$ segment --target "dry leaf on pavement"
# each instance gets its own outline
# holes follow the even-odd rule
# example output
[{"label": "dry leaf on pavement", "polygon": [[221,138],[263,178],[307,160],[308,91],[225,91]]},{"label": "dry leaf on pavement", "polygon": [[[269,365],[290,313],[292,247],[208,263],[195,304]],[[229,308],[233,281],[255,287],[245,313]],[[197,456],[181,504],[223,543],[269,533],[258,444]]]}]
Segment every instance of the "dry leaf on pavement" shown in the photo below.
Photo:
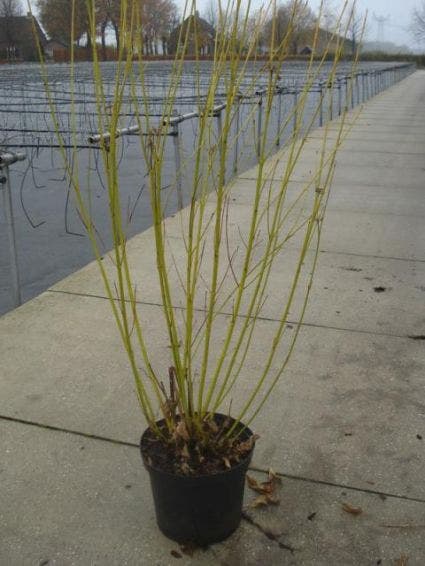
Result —
[{"label": "dry leaf on pavement", "polygon": [[270,505],[270,504],[277,505],[279,502],[279,498],[275,495],[275,491],[277,486],[281,480],[274,471],[270,468],[268,475],[268,480],[264,482],[259,483],[256,479],[248,475],[246,476],[248,485],[252,490],[261,494],[252,502],[251,506],[255,508],[256,507]]},{"label": "dry leaf on pavement", "polygon": [[342,505],[342,509],[346,512],[353,515],[359,515],[364,511],[359,507],[355,507],[348,503],[343,503]]},{"label": "dry leaf on pavement", "polygon": [[259,496],[250,504],[250,507],[256,508],[257,507],[263,506],[267,506],[271,504],[276,505],[280,503],[280,499],[273,495],[264,494]]}]

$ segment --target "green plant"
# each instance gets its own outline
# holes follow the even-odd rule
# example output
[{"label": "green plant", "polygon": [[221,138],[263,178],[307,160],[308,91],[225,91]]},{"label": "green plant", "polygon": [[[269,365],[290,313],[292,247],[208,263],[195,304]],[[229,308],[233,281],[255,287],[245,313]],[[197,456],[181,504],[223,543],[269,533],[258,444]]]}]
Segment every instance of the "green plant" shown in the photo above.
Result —
[{"label": "green plant", "polygon": [[[106,96],[95,41],[93,51],[93,67],[100,147],[108,192],[113,249],[105,258],[78,173],[78,156],[76,148],[70,157],[63,148],[62,154],[80,215],[89,236],[133,376],[142,412],[156,436],[184,473],[195,473],[206,459],[216,459],[228,467],[253,445],[238,441],[241,420],[248,426],[262,408],[286,368],[295,345],[311,291],[337,148],[341,141],[345,116],[340,119],[337,136],[331,140],[325,126],[317,169],[294,196],[289,183],[319,110],[318,104],[309,117],[306,111],[310,89],[322,74],[329,54],[326,48],[318,61],[315,53],[320,17],[316,26],[312,56],[306,64],[305,85],[296,104],[279,127],[280,132],[294,122],[293,134],[286,147],[284,174],[279,181],[276,176],[277,160],[267,161],[272,152],[268,147],[274,98],[285,63],[300,2],[294,2],[292,15],[283,39],[276,45],[273,17],[267,63],[257,64],[249,82],[246,75],[250,59],[254,59],[265,18],[276,12],[274,2],[252,20],[249,6],[243,9],[241,0],[231,0],[219,6],[218,29],[208,85],[198,82],[196,95],[199,124],[192,157],[193,169],[188,206],[180,215],[181,240],[168,239],[169,223],[164,221],[163,171],[166,139],[182,74],[191,26],[183,26],[161,120],[154,122],[150,116],[150,103],[140,34],[144,22],[136,1],[121,1],[121,38],[112,103]],[[153,225],[153,255],[168,344],[164,350],[170,355],[168,383],[152,354],[150,331],[138,299],[143,296],[143,282],[136,282],[126,231],[127,223],[121,196],[118,169],[122,107],[126,96],[130,96],[139,134],[140,150],[147,170]],[[264,111],[254,188],[249,205],[248,225],[241,227],[232,225],[232,182],[228,182],[228,156],[246,124],[234,131],[240,96],[253,96],[260,78],[265,79]],[[291,273],[276,320],[276,331],[263,360],[263,366],[242,403],[234,403],[235,419],[220,430],[212,417],[218,410],[227,412],[237,386],[244,382],[244,370],[268,294],[273,271],[292,240],[298,239],[298,249],[292,253]],[[333,86],[344,39],[329,33],[329,44],[335,52],[325,84]],[[217,92],[224,88],[221,131],[215,132]],[[87,0],[92,37],[96,37],[96,4]],[[287,329],[288,315],[297,304],[297,322],[289,337]],[[65,145],[55,115],[55,104],[51,98],[52,115],[60,144]],[[195,14],[195,3],[186,6],[185,14]],[[156,424],[160,416],[166,421],[164,427]],[[48,94],[49,86],[47,71],[44,77]],[[250,122],[255,105],[245,120]],[[197,38],[195,18],[193,38]]]}]

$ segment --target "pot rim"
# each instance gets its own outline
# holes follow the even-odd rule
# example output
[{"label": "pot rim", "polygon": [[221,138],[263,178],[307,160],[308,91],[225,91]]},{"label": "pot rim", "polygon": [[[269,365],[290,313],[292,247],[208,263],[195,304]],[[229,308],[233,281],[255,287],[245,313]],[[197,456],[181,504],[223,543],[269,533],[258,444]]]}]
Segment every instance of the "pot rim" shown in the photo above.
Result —
[{"label": "pot rim", "polygon": [[[142,434],[139,445],[142,458],[145,467],[149,472],[152,471],[171,478],[178,478],[188,482],[205,478],[215,478],[224,476],[235,472],[244,466],[248,466],[251,460],[255,446],[255,442],[251,449],[241,461],[237,464],[228,469],[208,474],[202,474],[186,475],[167,471],[148,463],[144,455],[143,448],[143,442],[151,428],[147,427]],[[240,422],[244,430],[244,433],[247,433],[247,439],[254,435],[253,431],[247,426]],[[223,417],[230,418],[234,421],[233,417],[219,413],[214,413],[214,415],[218,415]],[[163,418],[156,421],[157,424],[164,423],[165,419]]]}]

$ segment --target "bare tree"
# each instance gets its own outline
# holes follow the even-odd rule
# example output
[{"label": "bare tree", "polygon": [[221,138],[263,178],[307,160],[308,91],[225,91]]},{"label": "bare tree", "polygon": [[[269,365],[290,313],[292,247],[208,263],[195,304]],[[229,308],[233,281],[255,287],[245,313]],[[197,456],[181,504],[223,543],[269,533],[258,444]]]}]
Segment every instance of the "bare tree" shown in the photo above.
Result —
[{"label": "bare tree", "polygon": [[10,18],[22,15],[23,11],[21,0],[0,0],[0,17],[6,18]]},{"label": "bare tree", "polygon": [[306,36],[306,32],[310,32],[314,27],[317,19],[314,13],[308,5],[308,0],[291,0],[288,5],[291,21],[291,43],[293,54],[298,54],[300,43]]},{"label": "bare tree", "polygon": [[337,7],[336,9],[332,0],[323,0],[322,6],[321,17],[321,27],[327,31],[334,32],[337,25],[338,21],[338,12]]},{"label": "bare tree", "polygon": [[175,3],[171,0],[139,0],[140,4],[140,8],[142,32],[142,41],[145,54],[150,55],[157,55],[159,51],[159,47],[161,44],[163,53],[167,53],[168,49],[168,43],[170,34],[177,21],[177,8]]},{"label": "bare tree", "polygon": [[164,0],[159,3],[159,20],[157,28],[157,35],[160,39],[162,44],[162,50],[163,54],[168,54],[168,44],[171,33],[178,23],[178,10],[176,4],[171,0]]},{"label": "bare tree", "polygon": [[425,42],[425,1],[422,1],[422,4],[414,9],[412,16],[411,26],[410,27],[414,37],[418,42]]},{"label": "bare tree", "polygon": [[[275,12],[265,24],[264,33],[264,42],[267,46],[271,44],[272,35],[274,34],[273,40],[274,46],[280,46],[288,32],[290,21],[290,17],[287,5],[280,5]],[[255,27],[255,22],[252,23]]]},{"label": "bare tree", "polygon": [[96,17],[98,24],[98,28],[100,32],[103,58],[106,59],[106,31],[108,26],[112,26],[115,36],[117,50],[120,50],[120,30],[121,8],[121,0],[96,0]]},{"label": "bare tree", "polygon": [[218,24],[219,15],[218,14],[218,4],[216,0],[210,0],[204,9],[204,10],[202,15],[205,20],[214,28],[216,29]]},{"label": "bare tree", "polygon": [[71,0],[37,0],[37,5],[41,22],[51,39],[59,40],[69,46],[73,38],[77,41],[86,33],[89,40],[89,27],[87,9],[85,0],[76,0],[75,5],[74,38],[71,37],[72,33],[72,20],[73,6]]},{"label": "bare tree", "polygon": [[266,24],[264,33],[266,39],[266,43],[270,44],[270,38],[274,29],[274,44],[277,46],[282,45],[285,38],[290,36],[291,40],[290,49],[293,54],[297,54],[302,40],[306,37],[308,32],[315,27],[316,16],[309,6],[307,0],[290,0],[284,4],[281,4]]},{"label": "bare tree", "polygon": [[360,43],[361,43],[364,38],[366,31],[366,14],[360,12],[357,7],[355,0],[347,14],[347,19],[345,29],[346,36],[351,45],[351,51],[353,56],[356,53]]}]

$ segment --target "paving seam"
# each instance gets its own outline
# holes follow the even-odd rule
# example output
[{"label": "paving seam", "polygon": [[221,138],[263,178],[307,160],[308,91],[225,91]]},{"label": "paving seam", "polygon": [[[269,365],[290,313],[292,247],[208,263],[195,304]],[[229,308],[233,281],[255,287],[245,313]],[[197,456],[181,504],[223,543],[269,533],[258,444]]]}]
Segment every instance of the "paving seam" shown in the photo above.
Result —
[{"label": "paving seam", "polygon": [[[343,182],[337,181],[333,181],[331,188],[331,192],[340,191],[340,184],[344,186],[344,188],[349,187],[355,188],[360,187],[364,187],[382,189],[399,189],[400,185],[397,184],[391,185],[365,184],[352,181]],[[256,180],[255,178],[247,177],[243,173],[239,176],[234,180],[230,181],[229,186],[229,195],[238,183],[240,179],[244,181],[252,181]],[[289,179],[288,184],[295,184],[306,185],[310,180]],[[265,187],[271,184],[281,183],[285,179],[279,178],[275,178],[273,179],[267,179],[267,183],[263,186]],[[403,191],[416,190],[421,190],[423,187],[413,185],[409,185],[401,188]],[[403,153],[399,155],[410,155],[410,153]],[[238,203],[232,201],[231,206]],[[425,151],[421,156],[425,157]],[[381,213],[372,213],[375,214],[383,214]]]},{"label": "paving seam", "polygon": [[[395,189],[400,188],[401,184],[393,184],[395,185],[373,183],[369,184],[368,183],[358,182],[354,186],[359,187],[365,187],[376,188],[389,189],[393,188]],[[294,182],[307,184],[315,180],[311,177],[306,179],[298,178],[289,179],[289,184]],[[331,187],[331,192],[337,190],[337,186],[342,184],[345,186],[346,184],[344,180],[342,179],[335,178]],[[264,179],[264,181],[281,182],[285,180],[283,178],[271,177],[267,176],[266,172]],[[423,189],[423,185],[418,184],[416,185],[408,185],[407,187],[403,187],[403,190],[406,190]],[[247,177],[242,174],[238,179],[241,179],[251,181],[256,181],[256,177]],[[356,165],[355,168],[360,169],[364,168],[360,165]],[[351,182],[349,186],[353,186],[353,183]]]},{"label": "paving seam", "polygon": [[[425,140],[423,133],[424,126],[418,126],[413,128],[410,124],[401,124],[391,123],[387,129],[375,129],[372,123],[375,120],[371,119],[369,124],[366,122],[359,125],[363,127],[357,129],[358,123],[351,125],[352,128],[356,127],[356,129],[352,129],[347,136],[341,143],[350,139],[351,134],[360,134],[364,136],[364,140],[366,143],[370,139],[368,135],[370,131],[373,135],[377,134],[382,136],[390,134],[396,130],[397,130],[398,134],[416,136]],[[332,132],[339,133],[339,128],[329,128],[328,132],[334,133]],[[329,140],[329,133],[328,133],[325,139]],[[307,140],[313,136],[307,136]]]},{"label": "paving seam", "polygon": [[[402,140],[393,138],[389,140],[384,140],[380,137],[381,138],[369,138],[365,141],[370,144],[391,143],[402,146],[404,144],[411,144],[415,145],[419,143],[420,144],[425,144],[425,138],[419,140],[415,137],[410,137],[410,139],[404,139]],[[352,138],[346,138],[350,142],[358,142],[358,144],[362,144],[364,137],[362,136]],[[306,141],[312,140],[316,141],[319,140],[323,140],[323,136],[310,136]],[[344,140],[341,145],[343,151],[351,151],[343,148]],[[408,152],[399,152],[403,155],[405,154],[409,155],[411,153],[407,151]],[[329,141],[336,141],[336,138],[328,138]],[[388,151],[383,151],[382,149],[383,153],[388,153]]]},{"label": "paving seam", "polygon": [[38,422],[5,415],[0,415],[0,421],[5,421],[24,425],[46,430],[68,434],[88,439],[97,440],[116,445],[126,446],[134,448],[139,448],[139,445],[134,443],[110,438],[95,434],[87,433],[71,429],[68,429],[61,427]]},{"label": "paving seam", "polygon": [[343,255],[359,257],[363,258],[380,259],[384,260],[401,261],[409,263],[425,263],[425,259],[406,258],[394,256],[386,256],[371,254],[363,254],[355,252],[339,251],[335,251],[323,249],[324,250],[320,250],[320,253],[332,254],[339,255]]},{"label": "paving seam", "polygon": [[[328,325],[322,325],[318,323],[302,322],[299,326],[306,327],[319,328],[344,332],[350,333],[365,334],[373,336],[377,336],[402,339],[421,340],[422,338],[415,335],[403,334],[398,334],[386,332],[369,331],[369,330],[340,327]],[[91,298],[107,301],[111,300],[107,297],[94,294],[89,294],[60,290],[52,290],[50,289],[45,292],[57,294],[62,294],[80,297]],[[161,303],[144,301],[135,301],[137,305],[149,306],[161,308],[163,306]],[[256,320],[263,322],[279,323],[281,320],[259,315]],[[299,322],[287,319],[286,325],[297,325]],[[231,313],[222,311],[222,312],[217,313],[222,316],[231,316]],[[195,312],[205,312],[205,309],[194,307]],[[185,310],[185,307],[181,306],[173,306],[174,309],[179,310]],[[241,314],[237,318],[245,319],[247,315]],[[115,299],[113,300],[117,301],[120,299]]]},{"label": "paving seam", "polygon": [[265,527],[255,520],[246,510],[242,510],[242,518],[250,525],[255,528],[269,540],[273,541],[278,544],[279,548],[283,550],[288,551],[292,554],[297,550],[299,550],[291,546],[281,542],[280,539],[283,534],[278,535],[271,530]]},{"label": "paving seam", "polygon": [[[377,112],[370,114],[365,111],[365,105],[361,108],[357,107],[358,109],[353,120],[347,118],[344,120],[339,116],[331,121],[327,122],[328,130],[336,131],[340,124],[344,123],[344,125],[364,129],[365,127],[372,127],[371,121],[376,121],[380,127],[390,128],[393,123],[399,122],[404,124],[404,127],[409,127],[419,131],[423,123],[415,121],[411,114],[409,115],[405,115],[399,114],[393,117],[393,121],[385,121],[385,115],[388,115],[388,111],[394,111],[393,104],[384,111],[384,114]],[[323,129],[327,126],[320,126],[315,128],[315,130]],[[359,122],[356,121],[356,116],[361,121]]]},{"label": "paving seam", "polygon": [[[412,152],[398,152],[379,150],[373,150],[369,151],[367,150],[347,149],[341,148],[343,149],[339,149],[336,158],[337,160],[339,155],[340,156],[344,154],[371,154],[396,155],[403,156],[407,155],[412,156],[423,157],[425,156],[425,152],[420,152],[416,153]],[[320,148],[308,148],[309,151],[313,151],[320,152]],[[321,139],[319,138],[312,138],[315,139]],[[394,143],[390,141],[389,143]],[[424,127],[425,130],[425,124]]]},{"label": "paving seam", "polygon": [[[375,495],[420,503],[425,503],[425,499],[407,496],[365,488],[360,488],[355,486],[322,480],[289,474],[287,473],[277,471],[276,473],[281,477],[303,482],[345,489]],[[249,466],[250,470],[266,474],[268,474],[269,470],[253,466]]]},{"label": "paving seam", "polygon": [[[394,127],[411,128],[415,130],[423,128],[425,125],[425,123],[419,123],[413,120],[405,120],[399,119],[401,120],[394,120],[390,122],[386,122],[383,120],[379,122],[379,126],[389,124],[388,128],[389,127]],[[363,115],[362,114],[360,119],[364,121],[358,121],[356,125],[362,128],[368,128],[373,127],[372,122],[376,123],[377,122],[376,118],[372,117],[368,118]],[[378,129],[373,131],[379,131]]]},{"label": "paving seam", "polygon": [[[352,210],[348,210],[344,208],[332,207],[328,205],[327,212],[346,212],[350,214],[372,214],[375,216],[387,216],[399,218],[404,217],[412,218],[425,219],[425,215],[411,214],[405,214],[386,212],[373,212]],[[232,206],[241,207],[245,207],[250,206],[249,204],[242,202],[232,201]],[[388,188],[381,185],[375,185],[375,187],[383,190]],[[404,190],[418,190],[418,187],[412,186]],[[301,181],[292,181],[298,183],[305,184]],[[357,187],[360,185],[353,185]],[[425,153],[424,156],[425,159]]]},{"label": "paving seam", "polygon": [[[41,423],[37,422],[4,415],[0,415],[0,421],[4,421],[56,432],[67,434],[87,439],[100,441],[115,445],[130,447],[140,449],[139,444],[124,441],[98,435]],[[361,488],[344,484],[289,474],[276,471],[279,476],[295,480],[319,485],[323,485],[375,495],[425,504],[425,499],[396,494],[365,488]],[[270,470],[255,466],[250,466],[249,469],[256,472],[267,474]]]}]

